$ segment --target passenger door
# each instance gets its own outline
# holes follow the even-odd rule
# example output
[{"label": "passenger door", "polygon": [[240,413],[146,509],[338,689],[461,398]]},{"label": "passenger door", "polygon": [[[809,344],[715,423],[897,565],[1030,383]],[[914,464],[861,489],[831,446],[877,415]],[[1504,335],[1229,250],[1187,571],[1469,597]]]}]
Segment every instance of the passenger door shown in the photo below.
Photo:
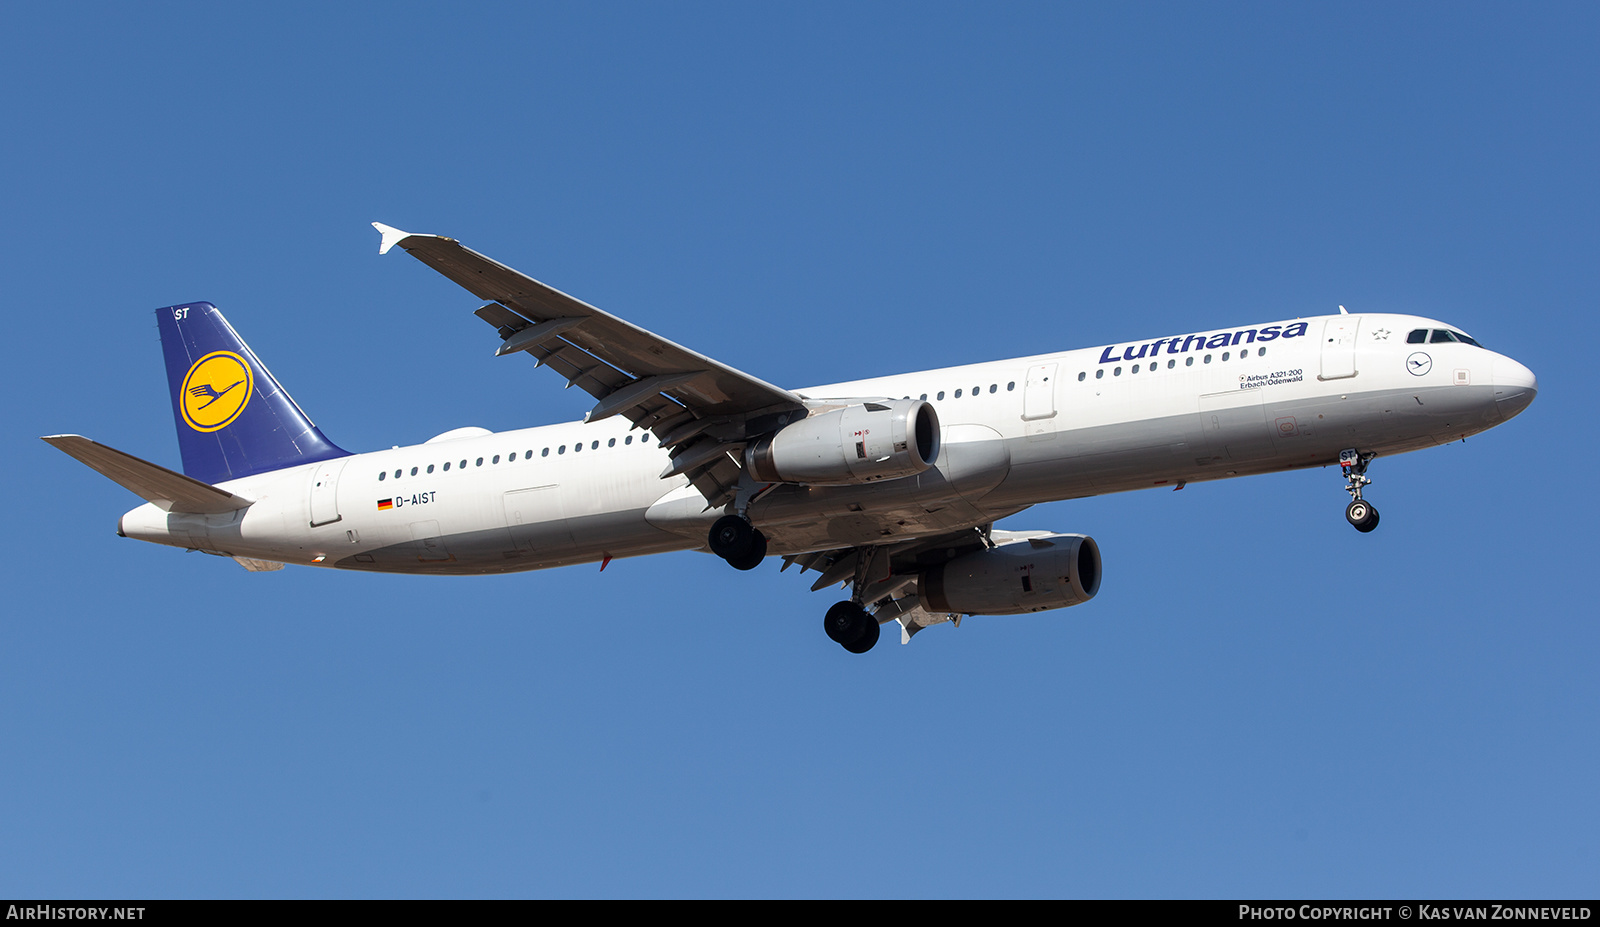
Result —
[{"label": "passenger door", "polygon": [[309,492],[309,524],[314,527],[338,522],[342,519],[337,506],[337,487],[340,474],[350,459],[346,457],[318,463],[311,469]]},{"label": "passenger door", "polygon": [[1360,316],[1342,315],[1327,320],[1324,327],[1321,355],[1321,373],[1319,379],[1327,380],[1356,376],[1356,337]]}]

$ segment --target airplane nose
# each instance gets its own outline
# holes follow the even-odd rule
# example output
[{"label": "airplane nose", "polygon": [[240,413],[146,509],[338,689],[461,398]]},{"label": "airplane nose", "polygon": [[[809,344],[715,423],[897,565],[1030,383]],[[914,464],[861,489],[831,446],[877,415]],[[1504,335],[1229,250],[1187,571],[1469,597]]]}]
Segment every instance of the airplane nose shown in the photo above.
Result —
[{"label": "airplane nose", "polygon": [[1508,419],[1518,414],[1529,406],[1537,393],[1537,379],[1530,369],[1509,357],[1497,356],[1493,364],[1492,375],[1496,402],[1502,418]]}]

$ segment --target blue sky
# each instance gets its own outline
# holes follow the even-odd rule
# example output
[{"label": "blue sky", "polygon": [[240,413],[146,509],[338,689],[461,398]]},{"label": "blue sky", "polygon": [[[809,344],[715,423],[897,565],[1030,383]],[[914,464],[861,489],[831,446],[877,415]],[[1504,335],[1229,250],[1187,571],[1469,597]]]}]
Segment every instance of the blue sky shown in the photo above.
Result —
[{"label": "blue sky", "polygon": [[[1600,199],[1600,15],[1592,4],[803,4],[395,4],[12,5],[0,18],[0,291],[12,333],[3,345],[7,604],[0,623],[0,896],[1392,896],[1593,896],[1600,864],[1600,720],[1591,489]],[[524,362],[496,361],[472,297],[401,253],[379,258],[371,219],[452,238],[772,383],[799,386],[1328,311],[1406,311],[1446,319],[1536,371],[1542,392],[1527,413],[1480,438],[1374,464],[1377,533],[1349,529],[1338,472],[1317,470],[1041,506],[1005,524],[1093,534],[1107,561],[1101,596],[1083,607],[1025,617],[977,617],[853,659],[820,633],[830,595],[770,563],[747,575],[692,553],[505,577],[453,579],[242,570],[230,562],[116,538],[115,519],[138,500],[36,439],[71,431],[171,466],[178,458],[152,308],[213,300],[332,439],[355,451],[412,443],[461,424],[507,429],[580,417],[588,401]]]}]

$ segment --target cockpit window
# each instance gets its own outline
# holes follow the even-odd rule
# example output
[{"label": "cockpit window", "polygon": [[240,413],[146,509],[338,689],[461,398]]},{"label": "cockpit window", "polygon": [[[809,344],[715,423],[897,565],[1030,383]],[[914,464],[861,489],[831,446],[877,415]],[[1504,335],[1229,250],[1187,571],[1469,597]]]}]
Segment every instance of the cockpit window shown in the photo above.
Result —
[{"label": "cockpit window", "polygon": [[1456,342],[1468,344],[1477,347],[1483,347],[1477,341],[1459,331],[1439,329],[1430,331],[1426,329],[1419,329],[1409,332],[1406,343],[1413,344],[1431,343],[1435,344]]}]

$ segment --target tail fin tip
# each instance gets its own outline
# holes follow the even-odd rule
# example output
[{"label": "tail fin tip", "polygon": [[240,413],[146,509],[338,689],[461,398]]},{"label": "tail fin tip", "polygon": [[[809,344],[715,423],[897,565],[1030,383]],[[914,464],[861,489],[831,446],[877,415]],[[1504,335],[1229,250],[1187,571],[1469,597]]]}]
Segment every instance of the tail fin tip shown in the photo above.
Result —
[{"label": "tail fin tip", "polygon": [[206,301],[156,309],[184,474],[209,484],[298,465],[349,455],[326,438],[216,308]]}]

